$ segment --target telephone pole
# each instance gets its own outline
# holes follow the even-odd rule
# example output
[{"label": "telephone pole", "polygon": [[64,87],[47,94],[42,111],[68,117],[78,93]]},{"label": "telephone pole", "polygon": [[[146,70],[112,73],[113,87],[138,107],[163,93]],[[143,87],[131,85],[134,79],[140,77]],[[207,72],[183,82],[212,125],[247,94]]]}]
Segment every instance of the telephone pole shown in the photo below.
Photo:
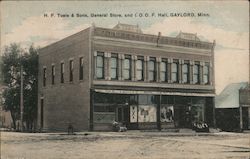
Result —
[{"label": "telephone pole", "polygon": [[23,108],[24,110],[23,101],[23,67],[21,63],[20,78],[21,76],[21,84],[20,89],[21,87],[20,92],[20,113],[21,127],[21,132],[23,132]]}]

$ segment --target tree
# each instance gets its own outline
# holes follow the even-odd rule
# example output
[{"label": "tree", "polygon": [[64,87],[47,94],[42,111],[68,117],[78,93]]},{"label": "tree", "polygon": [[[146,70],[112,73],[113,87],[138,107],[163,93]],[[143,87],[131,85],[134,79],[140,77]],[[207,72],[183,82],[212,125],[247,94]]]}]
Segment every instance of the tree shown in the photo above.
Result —
[{"label": "tree", "polygon": [[4,109],[10,111],[13,121],[14,130],[16,127],[16,122],[20,117],[20,86],[21,64],[23,67],[23,76],[24,82],[23,80],[24,86],[23,85],[24,90],[23,92],[24,100],[23,98],[24,104],[24,121],[26,124],[26,128],[32,129],[36,119],[37,113],[37,86],[38,64],[38,57],[37,50],[32,46],[30,47],[28,52],[23,50],[19,45],[14,43],[9,46],[5,47],[4,53],[2,59],[2,65],[1,69],[3,77],[3,82],[7,87],[3,93],[3,101]]}]

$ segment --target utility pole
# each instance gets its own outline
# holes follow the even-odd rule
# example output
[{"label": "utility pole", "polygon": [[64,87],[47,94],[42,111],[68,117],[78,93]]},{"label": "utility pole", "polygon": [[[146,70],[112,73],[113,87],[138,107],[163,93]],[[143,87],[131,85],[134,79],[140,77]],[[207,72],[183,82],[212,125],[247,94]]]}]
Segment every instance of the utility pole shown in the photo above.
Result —
[{"label": "utility pole", "polygon": [[21,132],[23,132],[23,108],[24,110],[23,101],[23,67],[21,63],[20,78],[21,76],[21,84],[20,89],[21,87],[20,92],[20,113],[21,127]]}]

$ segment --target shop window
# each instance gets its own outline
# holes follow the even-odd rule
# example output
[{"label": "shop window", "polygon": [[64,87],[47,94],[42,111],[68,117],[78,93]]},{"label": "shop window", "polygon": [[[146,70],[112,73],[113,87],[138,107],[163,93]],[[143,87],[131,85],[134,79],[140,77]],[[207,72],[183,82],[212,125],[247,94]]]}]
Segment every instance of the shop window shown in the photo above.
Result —
[{"label": "shop window", "polygon": [[185,62],[182,66],[182,79],[183,83],[188,83],[189,81],[189,65],[186,63]]},{"label": "shop window", "polygon": [[111,62],[111,69],[110,67],[111,71],[111,79],[118,79],[118,61],[117,63],[118,59],[117,61],[117,55],[113,55],[112,53]]},{"label": "shop window", "polygon": [[156,114],[157,110],[155,105],[139,105],[138,120],[138,122],[156,122],[157,120]]},{"label": "shop window", "polygon": [[55,67],[56,66],[52,65],[51,70],[52,84],[53,86],[55,83]]},{"label": "shop window", "polygon": [[203,72],[203,76],[204,84],[209,84],[209,63],[206,63],[203,69],[204,69]]},{"label": "shop window", "polygon": [[160,118],[161,122],[172,123],[174,122],[174,109],[173,105],[161,105],[161,111]]},{"label": "shop window", "polygon": [[198,84],[200,81],[199,82],[200,75],[200,71],[199,70],[200,66],[197,64],[194,65],[193,76],[193,80],[194,84]]},{"label": "shop window", "polygon": [[47,77],[46,72],[46,68],[43,68],[43,85],[45,88],[46,84],[46,79]]},{"label": "shop window", "polygon": [[97,79],[103,79],[104,77],[104,58],[103,53],[98,53],[97,57],[96,58],[96,75]]},{"label": "shop window", "polygon": [[138,81],[142,81],[144,78],[144,73],[143,75],[144,67],[143,65],[144,63],[143,59],[138,59],[136,62],[136,78]]},{"label": "shop window", "polygon": [[126,57],[123,62],[124,65],[123,70],[123,76],[124,80],[130,80],[131,78],[131,59],[128,57]]},{"label": "shop window", "polygon": [[171,69],[171,78],[173,83],[177,83],[178,81],[178,62],[173,62],[171,66],[172,66]]},{"label": "shop window", "polygon": [[162,61],[160,65],[160,78],[162,82],[168,81],[167,80],[167,61]]},{"label": "shop window", "polygon": [[84,69],[83,57],[80,57],[79,60],[79,80],[83,80],[83,67]]},{"label": "shop window", "polygon": [[64,63],[61,63],[61,83],[64,83]]},{"label": "shop window", "polygon": [[150,58],[150,61],[148,63],[148,77],[149,81],[156,81],[156,69],[155,62],[155,58]]},{"label": "shop window", "polygon": [[73,60],[70,60],[69,63],[69,81],[72,82],[73,80]]}]

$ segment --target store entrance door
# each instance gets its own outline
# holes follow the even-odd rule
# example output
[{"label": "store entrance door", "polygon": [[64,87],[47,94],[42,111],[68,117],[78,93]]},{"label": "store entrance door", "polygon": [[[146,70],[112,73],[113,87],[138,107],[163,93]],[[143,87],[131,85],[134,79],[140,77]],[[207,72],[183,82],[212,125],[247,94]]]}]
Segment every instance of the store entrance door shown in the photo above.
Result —
[{"label": "store entrance door", "polygon": [[127,105],[119,105],[116,110],[116,116],[117,122],[121,123],[125,126],[127,126],[129,121],[129,110]]}]

